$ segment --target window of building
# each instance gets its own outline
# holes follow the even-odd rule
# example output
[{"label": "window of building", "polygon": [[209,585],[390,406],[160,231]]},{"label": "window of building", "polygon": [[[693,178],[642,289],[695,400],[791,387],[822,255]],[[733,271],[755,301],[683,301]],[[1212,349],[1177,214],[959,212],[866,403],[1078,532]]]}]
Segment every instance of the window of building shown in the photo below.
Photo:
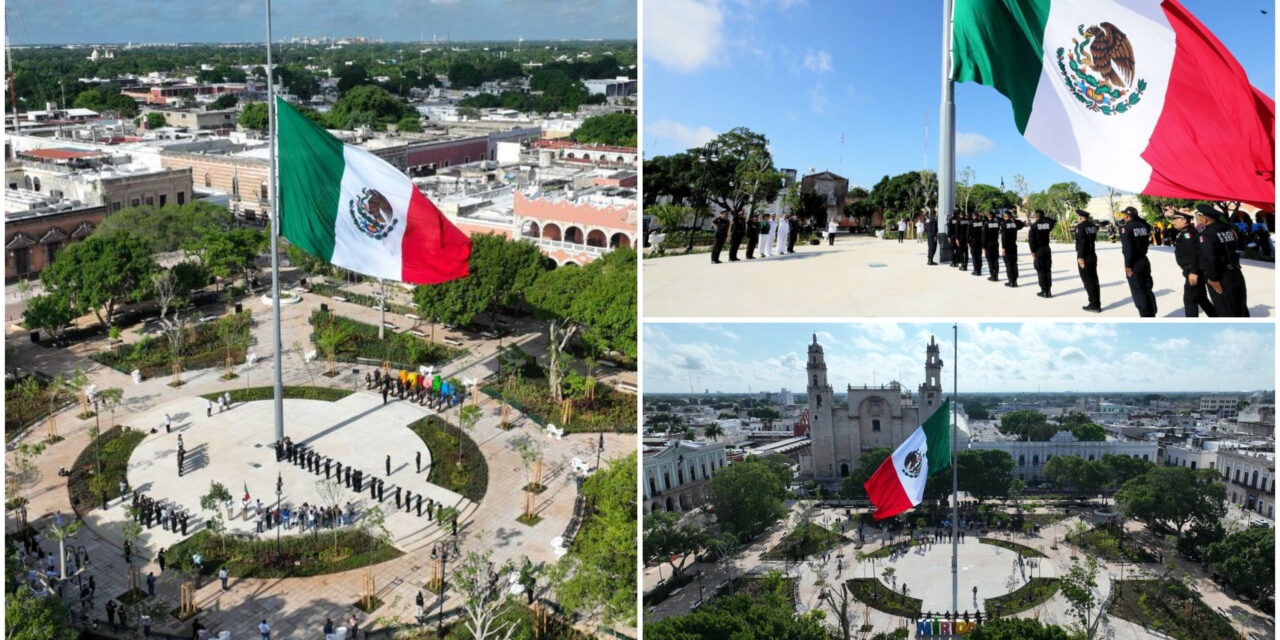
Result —
[{"label": "window of building", "polygon": [[268,186],[265,181],[260,184],[260,198],[264,200],[268,199]]},{"label": "window of building", "polygon": [[159,197],[159,205],[162,207],[166,205],[167,198],[167,194],[160,194]]},{"label": "window of building", "polygon": [[238,177],[233,176],[232,183],[232,197],[238,199],[239,197],[239,188]]},{"label": "window of building", "polygon": [[1191,469],[1194,470],[1197,468],[1197,464],[1196,461],[1191,461],[1190,466]]},{"label": "window of building", "polygon": [[33,189],[38,192],[41,190],[41,180],[37,177],[33,177],[32,180]]},{"label": "window of building", "polygon": [[1039,465],[1039,456],[1037,455],[1033,455],[1032,461],[1032,465],[1035,466],[1035,465]]},{"label": "window of building", "polygon": [[1148,454],[1143,454],[1142,459],[1145,461],[1149,461],[1148,458]]},{"label": "window of building", "polygon": [[679,484],[681,485],[685,484],[685,481],[682,467],[677,469],[677,476]]},{"label": "window of building", "polygon": [[46,265],[52,265],[60,248],[60,243],[51,243],[46,245]]},{"label": "window of building", "polygon": [[117,201],[113,201],[110,208],[111,212],[115,212],[121,210],[121,202]]},{"label": "window of building", "polygon": [[1025,455],[1019,455],[1018,460],[1018,465],[1020,466],[1024,466],[1025,464]]},{"label": "window of building", "polygon": [[1251,486],[1258,489],[1258,471],[1254,469],[1252,476],[1252,481]]},{"label": "window of building", "polygon": [[878,419],[872,419],[872,432],[881,432],[881,421]]},{"label": "window of building", "polygon": [[62,190],[56,189],[51,189],[50,194],[52,197],[60,199],[64,196]]},{"label": "window of building", "polygon": [[140,206],[140,200],[136,198],[130,199],[131,207],[136,207]]},{"label": "window of building", "polygon": [[709,476],[707,472],[707,468],[705,463],[704,461],[701,465],[702,475],[702,479],[705,479],[704,480],[709,478]]},{"label": "window of building", "polygon": [[210,174],[207,170],[204,174],[204,186],[207,188],[211,187],[211,178]]},{"label": "window of building", "polygon": [[182,206],[185,202],[185,192],[180,190],[177,194],[177,204]]},{"label": "window of building", "polygon": [[658,495],[658,491],[655,478],[650,477],[649,481],[650,495]]},{"label": "window of building", "polygon": [[669,488],[672,486],[670,480],[669,473],[668,473],[664,471],[663,475],[664,483],[667,488]]},{"label": "window of building", "polygon": [[10,252],[13,259],[16,274],[24,274],[30,271],[30,256],[28,248],[16,248]]},{"label": "window of building", "polygon": [[146,196],[145,199],[145,203],[149,206],[154,205],[154,197],[152,196]]},{"label": "window of building", "polygon": [[1089,454],[1088,459],[1088,460],[1092,461],[1095,460],[1095,455],[1093,454]]}]

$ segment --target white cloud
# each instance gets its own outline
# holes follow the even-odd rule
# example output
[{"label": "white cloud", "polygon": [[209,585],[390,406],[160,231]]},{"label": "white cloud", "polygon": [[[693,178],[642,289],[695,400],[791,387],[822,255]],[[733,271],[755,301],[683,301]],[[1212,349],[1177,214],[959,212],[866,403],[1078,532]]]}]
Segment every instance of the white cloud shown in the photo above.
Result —
[{"label": "white cloud", "polygon": [[985,152],[994,148],[995,143],[981,134],[968,132],[956,132],[955,151],[957,155],[973,155]]},{"label": "white cloud", "polygon": [[645,40],[644,44],[645,56],[662,65],[681,72],[693,72],[708,64],[714,63],[725,41],[723,30],[724,15],[717,0],[700,1],[696,0],[667,0],[646,2],[644,12]]},{"label": "white cloud", "polygon": [[831,58],[830,54],[824,50],[820,50],[816,52],[807,52],[802,63],[804,68],[819,73],[823,73],[832,71]]},{"label": "white cloud", "polygon": [[866,334],[871,340],[882,343],[897,343],[902,342],[905,338],[905,332],[900,324],[888,322],[871,322],[857,325],[855,326]]},{"label": "white cloud", "polygon": [[824,87],[822,83],[818,83],[813,89],[807,92],[809,96],[811,108],[815,113],[822,114],[827,112],[830,102],[828,98]]},{"label": "white cloud", "polygon": [[703,146],[717,135],[715,131],[705,126],[701,126],[694,128],[684,124],[666,119],[661,119],[645,125],[645,133],[672,140],[685,149]]},{"label": "white cloud", "polygon": [[1174,338],[1161,340],[1153,339],[1152,344],[1154,349],[1162,351],[1180,351],[1189,348],[1191,344],[1189,340],[1185,338]]}]

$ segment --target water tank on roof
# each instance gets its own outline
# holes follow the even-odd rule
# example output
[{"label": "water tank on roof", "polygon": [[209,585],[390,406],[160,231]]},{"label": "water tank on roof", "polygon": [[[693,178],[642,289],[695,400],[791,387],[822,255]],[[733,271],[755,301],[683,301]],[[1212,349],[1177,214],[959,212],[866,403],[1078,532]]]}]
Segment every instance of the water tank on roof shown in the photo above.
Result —
[{"label": "water tank on roof", "polygon": [[552,165],[553,154],[551,150],[547,149],[540,149],[538,156],[538,163],[540,167],[547,168],[551,167]]}]

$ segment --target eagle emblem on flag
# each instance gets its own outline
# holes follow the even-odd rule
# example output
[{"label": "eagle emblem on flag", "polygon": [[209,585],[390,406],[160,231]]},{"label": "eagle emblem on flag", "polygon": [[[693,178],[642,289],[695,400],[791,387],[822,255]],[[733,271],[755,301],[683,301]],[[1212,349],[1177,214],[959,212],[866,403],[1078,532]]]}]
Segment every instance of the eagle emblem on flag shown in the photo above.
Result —
[{"label": "eagle emblem on flag", "polygon": [[1146,81],[1136,77],[1136,67],[1133,46],[1127,35],[1109,21],[1087,27],[1082,24],[1077,27],[1078,37],[1073,37],[1071,52],[1060,46],[1056,51],[1057,65],[1068,89],[1087,109],[1104,115],[1123,114],[1136,106],[1147,87]]},{"label": "eagle emblem on flag", "polygon": [[349,200],[349,211],[353,222],[357,229],[376,240],[381,240],[388,236],[395,227],[398,221],[395,217],[392,206],[385,196],[375,189],[362,188],[360,195]]},{"label": "eagle emblem on flag", "polygon": [[922,470],[923,462],[924,458],[920,449],[910,453],[904,458],[903,463],[902,471],[904,475],[910,478],[918,478]]}]

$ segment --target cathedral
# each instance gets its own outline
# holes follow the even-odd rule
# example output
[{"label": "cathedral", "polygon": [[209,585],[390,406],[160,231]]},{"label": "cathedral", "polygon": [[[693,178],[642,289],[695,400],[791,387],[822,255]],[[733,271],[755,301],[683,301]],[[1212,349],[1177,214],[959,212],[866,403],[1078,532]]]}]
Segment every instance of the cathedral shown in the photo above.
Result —
[{"label": "cathedral", "polygon": [[848,387],[846,400],[837,406],[829,381],[822,348],[815,335],[808,349],[807,372],[807,389],[811,444],[808,455],[801,459],[801,475],[829,488],[838,488],[843,478],[850,474],[862,453],[877,447],[895,448],[940,407],[944,399],[940,380],[942,365],[938,346],[932,338],[926,348],[925,379],[914,398],[896,381],[876,387]]}]

